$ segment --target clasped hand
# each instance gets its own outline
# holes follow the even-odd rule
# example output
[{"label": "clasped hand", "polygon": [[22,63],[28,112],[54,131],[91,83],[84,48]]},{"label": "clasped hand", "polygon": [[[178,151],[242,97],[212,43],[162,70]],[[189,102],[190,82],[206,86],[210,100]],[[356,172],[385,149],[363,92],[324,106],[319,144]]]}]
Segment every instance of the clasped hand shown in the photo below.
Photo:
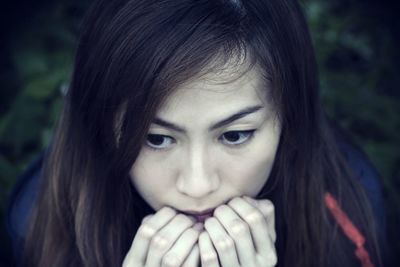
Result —
[{"label": "clasped hand", "polygon": [[227,203],[216,208],[213,216],[205,220],[204,229],[198,229],[195,220],[168,207],[163,208],[153,215],[145,217],[134,238],[132,245],[123,262],[123,267],[170,267],[174,266],[191,267],[198,267],[201,262],[201,267],[265,267],[276,266],[277,258],[275,247],[276,235],[274,223],[274,206],[270,200],[257,200],[246,197],[236,197]]}]

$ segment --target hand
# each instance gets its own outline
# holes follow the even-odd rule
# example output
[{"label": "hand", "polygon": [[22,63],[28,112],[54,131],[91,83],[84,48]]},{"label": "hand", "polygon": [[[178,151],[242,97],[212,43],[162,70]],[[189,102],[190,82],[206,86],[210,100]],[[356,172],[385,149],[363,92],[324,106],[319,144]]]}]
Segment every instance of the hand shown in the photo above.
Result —
[{"label": "hand", "polygon": [[274,225],[274,207],[271,201],[267,200],[255,200],[247,197],[241,198],[238,197],[233,199],[226,205],[222,205],[217,208],[214,213],[214,217],[208,218],[205,222],[205,227],[206,231],[201,233],[199,239],[200,256],[202,267],[258,267],[275,266],[277,262],[277,257],[275,247],[276,235]]},{"label": "hand", "polygon": [[191,228],[196,221],[183,214],[178,214],[172,209],[168,207],[164,207],[155,214],[145,217],[134,238],[132,245],[123,262],[123,267],[136,267],[140,266],[151,267],[177,266],[192,267],[197,267],[199,260],[199,249],[197,243],[200,231]]}]

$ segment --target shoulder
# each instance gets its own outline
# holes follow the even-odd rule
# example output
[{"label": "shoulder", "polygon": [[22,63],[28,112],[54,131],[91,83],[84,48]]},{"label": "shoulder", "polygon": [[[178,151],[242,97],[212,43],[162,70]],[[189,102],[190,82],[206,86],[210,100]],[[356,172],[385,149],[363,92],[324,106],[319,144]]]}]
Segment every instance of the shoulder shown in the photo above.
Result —
[{"label": "shoulder", "polygon": [[39,157],[30,164],[23,174],[19,176],[16,183],[12,189],[8,199],[6,214],[6,228],[11,240],[14,252],[18,251],[17,248],[25,235],[27,219],[31,211],[38,192],[44,153],[42,153]]},{"label": "shoulder", "polygon": [[385,214],[383,194],[383,188],[380,175],[364,151],[353,142],[350,136],[339,127],[336,124],[334,127],[333,125],[336,142],[342,155],[345,159],[348,165],[363,188],[368,198],[374,214],[379,229],[383,231],[385,227]]}]

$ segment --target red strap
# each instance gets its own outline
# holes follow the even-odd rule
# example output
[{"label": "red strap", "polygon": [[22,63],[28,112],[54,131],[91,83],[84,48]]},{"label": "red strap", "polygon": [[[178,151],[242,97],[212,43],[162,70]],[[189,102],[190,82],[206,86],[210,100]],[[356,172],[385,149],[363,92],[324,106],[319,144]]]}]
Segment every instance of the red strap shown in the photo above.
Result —
[{"label": "red strap", "polygon": [[328,192],[326,192],[324,198],[326,206],[327,206],[334,218],[341,228],[346,236],[356,245],[355,255],[361,262],[362,267],[374,267],[371,261],[368,253],[364,247],[365,239],[364,237],[348,217],[340,207],[337,202],[335,198]]}]

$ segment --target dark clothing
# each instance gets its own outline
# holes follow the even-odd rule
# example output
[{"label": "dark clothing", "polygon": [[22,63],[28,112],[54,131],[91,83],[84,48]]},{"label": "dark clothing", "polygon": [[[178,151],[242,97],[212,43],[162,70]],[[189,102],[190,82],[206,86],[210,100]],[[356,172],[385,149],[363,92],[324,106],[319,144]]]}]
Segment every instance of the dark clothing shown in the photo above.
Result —
[{"label": "dark clothing", "polygon": [[26,221],[31,210],[37,193],[39,188],[40,175],[44,154],[43,152],[34,162],[32,162],[25,172],[19,177],[11,192],[8,203],[6,217],[6,228],[11,239],[12,247],[14,254],[14,258],[18,260],[21,242],[25,234],[26,225]]}]

